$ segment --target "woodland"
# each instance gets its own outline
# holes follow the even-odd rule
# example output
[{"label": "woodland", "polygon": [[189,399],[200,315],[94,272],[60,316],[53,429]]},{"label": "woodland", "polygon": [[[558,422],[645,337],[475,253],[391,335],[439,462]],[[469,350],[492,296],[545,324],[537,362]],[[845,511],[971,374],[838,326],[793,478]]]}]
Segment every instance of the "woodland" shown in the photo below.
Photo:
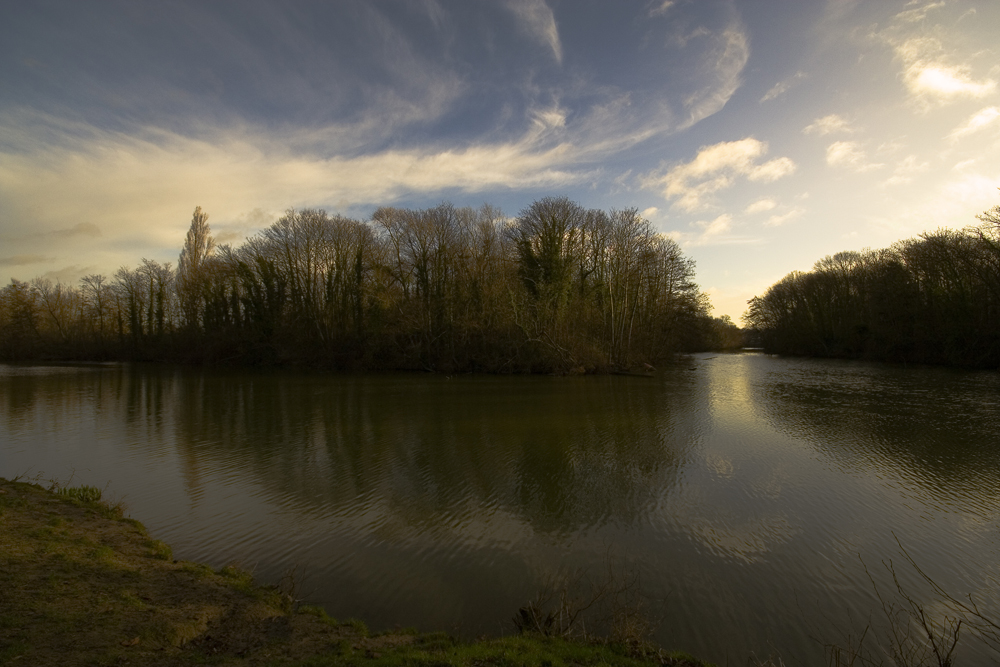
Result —
[{"label": "woodland", "polygon": [[694,262],[633,209],[604,211],[584,208],[564,197],[537,200],[512,219],[490,206],[459,208],[449,204],[421,210],[381,207],[365,222],[315,209],[288,210],[280,219],[235,247],[214,243],[206,212],[196,208],[176,267],[144,258],[137,267],[122,267],[111,276],[87,275],[75,286],[38,279],[12,282],[0,290],[0,358],[7,360],[115,360],[252,365],[299,365],[342,370],[419,370],[439,372],[545,373],[645,372],[677,352],[740,347],[743,332],[727,318],[711,318],[709,300],[694,281]]},{"label": "woodland", "polygon": [[767,352],[796,355],[867,358],[894,362],[940,364],[986,368],[1000,368],[1000,205],[977,216],[981,224],[960,230],[942,229],[899,242],[885,249],[838,253],[817,262],[811,271],[790,273],[762,294],[752,299],[744,316],[749,344],[762,346]]}]

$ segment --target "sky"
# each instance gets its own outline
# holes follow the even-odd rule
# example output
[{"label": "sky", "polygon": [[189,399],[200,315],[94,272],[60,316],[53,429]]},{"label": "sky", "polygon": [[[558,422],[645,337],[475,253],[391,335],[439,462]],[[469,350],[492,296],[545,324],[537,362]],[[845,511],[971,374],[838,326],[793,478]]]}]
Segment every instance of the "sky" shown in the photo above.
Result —
[{"label": "sky", "polygon": [[747,300],[787,274],[840,251],[882,247],[936,228],[977,225],[976,215],[1000,203],[1000,3],[995,0],[306,0],[92,1],[11,0],[0,4],[0,279],[43,277],[67,283],[149,259],[175,264],[195,207],[202,206],[218,242],[237,244],[293,208],[319,208],[364,220],[379,206],[430,207],[445,201],[464,207],[490,203],[512,217],[542,196],[567,196],[587,208],[637,209],[697,263],[697,282],[711,297],[715,314],[741,319]]}]

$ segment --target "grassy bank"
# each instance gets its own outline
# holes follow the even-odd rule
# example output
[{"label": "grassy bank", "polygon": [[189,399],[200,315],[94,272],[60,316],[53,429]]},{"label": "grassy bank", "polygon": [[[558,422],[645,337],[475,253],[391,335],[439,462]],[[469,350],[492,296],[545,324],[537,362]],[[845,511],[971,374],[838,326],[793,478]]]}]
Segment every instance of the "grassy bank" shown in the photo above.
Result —
[{"label": "grassy bank", "polygon": [[140,523],[124,516],[122,507],[102,502],[97,488],[52,489],[0,478],[0,665],[196,665],[427,665],[444,666],[501,665],[673,665],[695,667],[705,664],[693,658],[644,645],[617,645],[601,640],[573,641],[531,633],[464,643],[441,633],[399,632],[372,634],[360,620],[339,622],[315,607],[294,608],[292,597],[276,587],[259,586],[249,573],[231,565],[216,571],[204,565],[174,560],[168,546],[150,536]]}]

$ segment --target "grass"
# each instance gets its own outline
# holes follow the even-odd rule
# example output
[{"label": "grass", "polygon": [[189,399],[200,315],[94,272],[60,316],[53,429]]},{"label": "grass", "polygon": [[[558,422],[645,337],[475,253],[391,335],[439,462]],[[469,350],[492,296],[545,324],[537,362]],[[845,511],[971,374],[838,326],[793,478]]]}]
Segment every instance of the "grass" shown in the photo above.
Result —
[{"label": "grass", "polygon": [[108,504],[96,487],[45,489],[37,485],[0,479],[0,665],[58,664],[62,667],[122,664],[165,665],[345,665],[455,667],[526,665],[549,667],[603,665],[676,665],[704,667],[696,658],[650,646],[594,640],[582,641],[531,633],[464,643],[443,633],[420,633],[413,629],[373,634],[362,620],[337,621],[318,606],[295,607],[292,593],[256,583],[250,571],[232,564],[215,571],[202,564],[174,561],[169,546],[150,537],[141,523],[125,517],[122,503]]}]

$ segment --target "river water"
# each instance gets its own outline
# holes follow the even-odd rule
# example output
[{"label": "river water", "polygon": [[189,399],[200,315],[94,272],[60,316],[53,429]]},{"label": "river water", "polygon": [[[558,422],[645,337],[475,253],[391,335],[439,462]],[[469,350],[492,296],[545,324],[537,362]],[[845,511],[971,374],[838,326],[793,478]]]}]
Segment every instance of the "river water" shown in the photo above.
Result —
[{"label": "river water", "polygon": [[[902,603],[887,567],[891,562],[902,588],[932,616],[948,611],[905,554],[946,592],[974,598],[996,621],[1000,613],[1000,374],[836,361],[804,360],[745,354],[687,356],[652,377],[525,377],[327,374],[119,365],[0,366],[0,474],[99,486],[174,549],[174,557],[220,565],[238,561],[271,583],[294,569],[300,595],[338,618],[363,618],[373,630],[411,626],[468,636],[511,634],[516,609],[538,596],[588,599],[603,585],[609,592],[583,617],[589,628],[607,630],[612,612],[640,608],[657,642],[721,664],[745,664],[749,655],[782,657],[786,664],[825,664],[823,643],[846,644],[871,624],[869,639],[883,637],[888,626],[875,591],[888,602]],[[998,660],[965,628],[959,656],[966,664],[993,664]]]}]

